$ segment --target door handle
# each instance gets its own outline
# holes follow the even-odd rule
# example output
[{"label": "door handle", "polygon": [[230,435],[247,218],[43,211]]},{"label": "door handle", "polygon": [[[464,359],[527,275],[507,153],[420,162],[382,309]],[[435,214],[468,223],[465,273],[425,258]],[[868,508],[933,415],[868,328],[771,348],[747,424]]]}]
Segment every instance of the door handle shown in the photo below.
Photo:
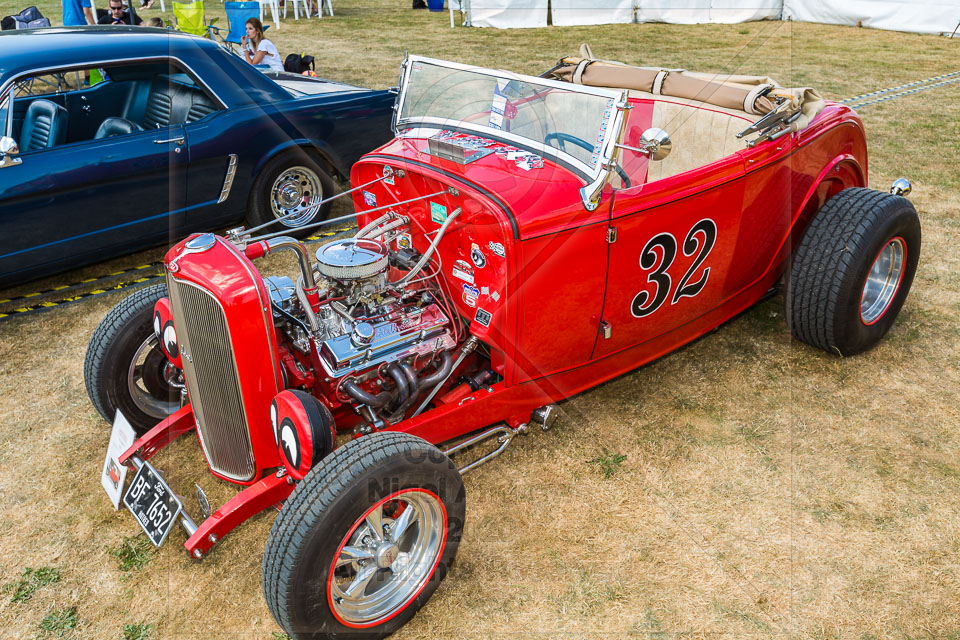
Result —
[{"label": "door handle", "polygon": [[154,144],[161,144],[174,143],[178,145],[185,145],[185,139],[182,135],[177,137],[168,139],[158,140],[154,140]]}]

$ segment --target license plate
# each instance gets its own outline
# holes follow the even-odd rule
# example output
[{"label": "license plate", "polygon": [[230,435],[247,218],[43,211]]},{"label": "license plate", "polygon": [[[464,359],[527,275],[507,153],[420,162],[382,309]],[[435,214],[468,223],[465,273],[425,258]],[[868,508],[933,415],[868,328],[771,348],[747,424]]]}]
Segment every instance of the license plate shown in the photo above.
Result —
[{"label": "license plate", "polygon": [[144,462],[134,477],[122,500],[137,520],[153,544],[158,547],[164,542],[182,510],[182,504],[155,469],[149,463]]}]

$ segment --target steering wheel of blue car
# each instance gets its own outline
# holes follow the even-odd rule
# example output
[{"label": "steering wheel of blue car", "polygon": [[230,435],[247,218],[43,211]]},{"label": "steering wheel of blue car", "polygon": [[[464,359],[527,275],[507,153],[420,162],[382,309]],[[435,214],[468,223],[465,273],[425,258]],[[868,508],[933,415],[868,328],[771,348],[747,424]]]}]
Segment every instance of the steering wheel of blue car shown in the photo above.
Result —
[{"label": "steering wheel of blue car", "polygon": [[[545,135],[544,142],[548,145],[552,139],[558,141],[560,150],[565,150],[565,143],[569,142],[592,153],[595,146],[582,139],[565,132],[553,132]],[[632,183],[630,179],[623,169],[618,164],[616,171],[623,184],[623,188],[628,189],[632,187]]]}]

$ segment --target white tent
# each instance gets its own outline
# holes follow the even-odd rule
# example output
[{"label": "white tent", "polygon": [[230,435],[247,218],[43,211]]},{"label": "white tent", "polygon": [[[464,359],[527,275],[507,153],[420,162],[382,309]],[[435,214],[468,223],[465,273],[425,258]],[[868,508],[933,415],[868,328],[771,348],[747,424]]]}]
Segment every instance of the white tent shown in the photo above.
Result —
[{"label": "white tent", "polygon": [[960,0],[784,0],[782,19],[792,19],[797,21],[870,27],[889,30],[934,34],[952,31],[960,19]]},{"label": "white tent", "polygon": [[555,26],[590,25],[641,22],[662,22],[678,24],[713,23],[734,23],[766,19],[788,19],[799,21],[869,27],[923,33],[951,32],[960,20],[960,0],[548,0],[516,0],[459,0],[467,25],[479,27],[514,28],[545,27],[548,23],[548,15]]}]

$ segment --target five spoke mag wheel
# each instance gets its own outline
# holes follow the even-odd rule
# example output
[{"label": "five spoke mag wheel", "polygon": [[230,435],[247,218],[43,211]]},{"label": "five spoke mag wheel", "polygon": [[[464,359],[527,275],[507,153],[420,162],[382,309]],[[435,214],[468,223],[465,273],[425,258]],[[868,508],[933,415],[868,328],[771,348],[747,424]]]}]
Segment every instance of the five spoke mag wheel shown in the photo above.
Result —
[{"label": "five spoke mag wheel", "polygon": [[336,618],[345,624],[364,625],[373,624],[389,615],[420,592],[436,566],[446,539],[446,510],[436,494],[423,489],[406,489],[377,502],[356,522],[344,538],[337,552],[328,582],[328,602]]},{"label": "five spoke mag wheel", "polygon": [[262,570],[264,596],[276,620],[292,638],[381,638],[397,630],[423,606],[446,575],[459,545],[465,513],[465,491],[457,468],[443,453],[420,438],[397,432],[375,433],[347,443],[322,460],[296,487],[275,521],[265,548]]},{"label": "five spoke mag wheel", "polygon": [[893,324],[907,296],[917,268],[921,244],[921,229],[918,215],[910,201],[903,197],[865,188],[850,188],[841,191],[829,199],[815,216],[794,253],[785,296],[787,321],[795,337],[811,345],[844,356],[856,354],[872,347],[884,336]]}]

